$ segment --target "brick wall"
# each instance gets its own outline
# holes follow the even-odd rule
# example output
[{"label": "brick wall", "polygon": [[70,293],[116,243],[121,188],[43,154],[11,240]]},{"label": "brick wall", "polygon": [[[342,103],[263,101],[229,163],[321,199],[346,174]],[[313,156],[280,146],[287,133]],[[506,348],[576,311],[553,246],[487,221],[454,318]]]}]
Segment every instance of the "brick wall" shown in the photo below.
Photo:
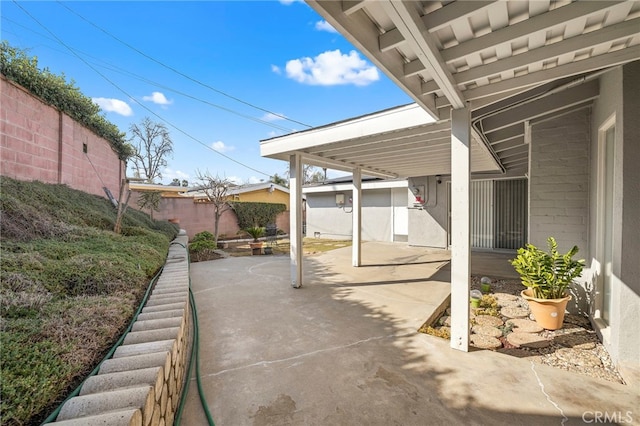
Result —
[{"label": "brick wall", "polygon": [[530,243],[543,248],[547,247],[546,241],[549,236],[555,237],[561,252],[565,252],[575,244],[580,248],[580,257],[585,256],[588,249],[589,168],[590,154],[590,110],[583,109],[532,126],[530,177]]},{"label": "brick wall", "polygon": [[124,175],[124,164],[106,140],[99,137],[58,110],[45,104],[20,86],[8,81],[4,76],[0,76],[0,174],[16,179],[27,181],[38,180],[46,183],[65,184],[72,188],[97,195],[104,196],[103,186],[106,186],[116,198],[120,182]]}]

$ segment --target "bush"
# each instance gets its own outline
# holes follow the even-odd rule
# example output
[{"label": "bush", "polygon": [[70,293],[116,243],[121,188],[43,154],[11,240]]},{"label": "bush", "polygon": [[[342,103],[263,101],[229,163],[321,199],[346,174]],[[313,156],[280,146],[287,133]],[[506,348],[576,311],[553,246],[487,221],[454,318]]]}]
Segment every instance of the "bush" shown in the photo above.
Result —
[{"label": "bush", "polygon": [[238,220],[239,229],[245,229],[253,227],[265,227],[270,224],[275,223],[276,217],[279,214],[287,210],[285,204],[250,202],[234,202],[231,205],[237,216]]}]

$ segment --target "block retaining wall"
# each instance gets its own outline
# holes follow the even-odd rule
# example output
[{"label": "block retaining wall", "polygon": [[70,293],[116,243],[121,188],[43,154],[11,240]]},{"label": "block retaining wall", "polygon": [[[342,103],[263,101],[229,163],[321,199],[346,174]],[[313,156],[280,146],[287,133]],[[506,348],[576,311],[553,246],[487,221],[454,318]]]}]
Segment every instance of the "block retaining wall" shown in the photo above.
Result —
[{"label": "block retaining wall", "polygon": [[97,374],[88,378],[82,386],[79,395],[68,400],[62,407],[54,424],[62,426],[93,425],[126,426],[172,426],[185,382],[189,358],[192,348],[192,325],[189,300],[189,266],[186,248],[188,238],[183,230],[170,247],[165,266],[154,287],[144,307],[120,346],[116,350],[111,358],[103,362]]}]

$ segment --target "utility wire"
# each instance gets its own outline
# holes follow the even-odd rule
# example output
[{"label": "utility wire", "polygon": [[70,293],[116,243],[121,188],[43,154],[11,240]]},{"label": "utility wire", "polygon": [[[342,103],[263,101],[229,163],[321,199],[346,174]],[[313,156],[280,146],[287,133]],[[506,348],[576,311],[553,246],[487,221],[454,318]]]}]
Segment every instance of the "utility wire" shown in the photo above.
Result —
[{"label": "utility wire", "polygon": [[251,103],[238,98],[213,87],[194,78],[152,57],[100,27],[73,10],[66,5],[59,1],[56,2],[64,7],[72,13],[102,32],[146,58],[199,85],[238,102],[288,121],[310,128],[313,126],[294,120],[280,114],[275,113]]},{"label": "utility wire", "polygon": [[140,102],[110,79],[95,68],[88,62],[78,54],[69,46],[21,6],[16,0],[12,0],[14,4],[18,7],[53,37],[57,40],[56,41],[65,47],[87,66],[92,70],[143,108],[169,125],[191,139],[205,147],[235,163],[265,176],[271,177],[271,175],[241,162],[221,152],[216,150],[165,119]]},{"label": "utility wire", "polygon": [[[223,106],[211,102],[172,88],[129,71],[107,62],[103,61],[88,53],[75,49],[75,50],[85,56],[93,59],[93,64],[99,67],[128,76],[163,89],[180,95],[197,101],[210,106],[252,121],[286,132],[294,132],[295,129],[288,128],[271,122],[247,115]],[[48,39],[55,42],[58,41],[22,25],[6,17],[1,17],[6,20],[31,31],[40,36]],[[47,45],[52,50],[66,54],[66,52]],[[94,61],[104,62],[104,66],[100,64]]]}]

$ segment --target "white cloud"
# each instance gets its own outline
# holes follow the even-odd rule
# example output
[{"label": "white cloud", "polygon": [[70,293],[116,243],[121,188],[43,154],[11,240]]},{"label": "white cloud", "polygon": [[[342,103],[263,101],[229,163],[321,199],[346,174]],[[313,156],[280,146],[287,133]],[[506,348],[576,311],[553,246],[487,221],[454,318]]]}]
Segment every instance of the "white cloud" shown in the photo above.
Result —
[{"label": "white cloud", "polygon": [[252,176],[248,178],[248,183],[253,184],[259,183],[264,181],[264,179],[262,178],[258,178],[254,176]]},{"label": "white cloud", "polygon": [[296,2],[302,2],[302,0],[279,0],[280,3],[284,5],[288,6]]},{"label": "white cloud", "polygon": [[189,181],[190,186],[192,183],[190,180],[190,175],[179,170],[174,170],[169,168],[165,168],[162,172],[162,181],[167,184],[172,182],[175,177],[181,181],[185,180]]},{"label": "white cloud", "polygon": [[229,146],[224,143],[225,142],[220,141],[216,141],[216,142],[211,143],[210,147],[219,152],[227,152],[231,151],[235,149],[233,146]]},{"label": "white cloud", "polygon": [[159,105],[164,106],[169,105],[173,103],[173,101],[168,100],[163,93],[159,92],[154,92],[149,96],[143,96],[142,100],[147,101],[149,101]]},{"label": "white cloud", "polygon": [[276,65],[271,65],[271,71],[277,74],[281,74],[282,73],[281,68]]},{"label": "white cloud", "polygon": [[243,178],[236,176],[231,176],[226,178],[233,183],[237,185],[254,184],[262,182],[266,179],[263,178],[258,178],[254,176],[252,176],[248,178]]},{"label": "white cloud", "polygon": [[326,21],[325,20],[321,20],[321,21],[316,22],[315,27],[316,30],[320,31],[324,31],[332,33],[338,33],[338,31],[330,24]]},{"label": "white cloud", "polygon": [[304,84],[330,86],[352,84],[358,86],[365,86],[379,79],[379,74],[377,68],[361,58],[356,51],[352,51],[345,55],[338,50],[324,52],[314,58],[307,57],[291,60],[286,63],[286,69],[287,77]]},{"label": "white cloud", "polygon": [[266,113],[262,116],[261,120],[270,122],[279,120],[283,120],[287,117],[283,114],[279,113]]},{"label": "white cloud", "polygon": [[130,116],[134,114],[131,108],[127,103],[123,101],[118,99],[106,98],[92,98],[93,102],[97,104],[102,110],[109,112],[114,112],[121,115],[126,116]]}]

